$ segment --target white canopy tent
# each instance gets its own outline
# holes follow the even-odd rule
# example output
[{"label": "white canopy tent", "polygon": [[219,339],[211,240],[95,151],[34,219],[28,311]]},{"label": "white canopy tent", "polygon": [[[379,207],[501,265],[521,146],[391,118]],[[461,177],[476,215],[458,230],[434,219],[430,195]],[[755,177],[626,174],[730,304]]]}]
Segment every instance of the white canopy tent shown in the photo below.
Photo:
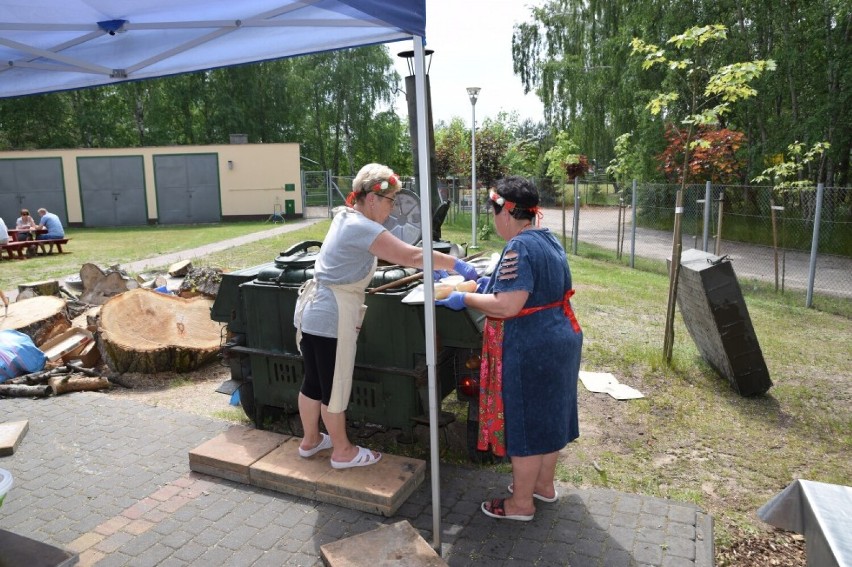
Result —
[{"label": "white canopy tent", "polygon": [[[425,0],[0,0],[0,98],[82,88],[302,55],[315,52],[411,39],[413,43],[417,110],[420,191],[422,227],[432,227],[426,110],[424,44],[426,17]],[[436,373],[435,318],[433,288],[425,286],[425,329],[428,373],[434,548],[440,551],[440,487],[437,420],[439,401]],[[432,242],[424,237],[424,272],[432,272]]]}]

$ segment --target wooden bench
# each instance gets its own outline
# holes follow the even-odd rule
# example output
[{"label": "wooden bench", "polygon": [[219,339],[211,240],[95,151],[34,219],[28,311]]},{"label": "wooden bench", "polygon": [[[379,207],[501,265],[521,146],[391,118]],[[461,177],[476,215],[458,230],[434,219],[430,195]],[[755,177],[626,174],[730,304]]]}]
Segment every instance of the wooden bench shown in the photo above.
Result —
[{"label": "wooden bench", "polygon": [[52,254],[54,246],[56,247],[57,253],[63,253],[62,246],[68,242],[69,238],[63,238],[61,239],[50,239],[30,241],[30,244],[35,244],[38,248],[40,254]]},{"label": "wooden bench", "polygon": [[3,251],[5,251],[8,260],[19,259],[26,259],[26,254],[28,247],[34,244],[32,241],[14,241],[0,246],[0,258],[2,258]]}]

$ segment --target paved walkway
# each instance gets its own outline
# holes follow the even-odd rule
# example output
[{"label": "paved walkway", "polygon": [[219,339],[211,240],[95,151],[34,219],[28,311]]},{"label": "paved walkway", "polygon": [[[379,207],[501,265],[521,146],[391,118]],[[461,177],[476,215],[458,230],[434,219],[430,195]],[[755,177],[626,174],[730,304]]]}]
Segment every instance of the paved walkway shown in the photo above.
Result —
[{"label": "paved walkway", "polygon": [[[84,392],[43,399],[9,399],[0,401],[3,421],[29,420],[29,430],[14,455],[0,458],[0,466],[12,472],[15,482],[0,511],[1,528],[80,553],[80,566],[214,566],[253,567],[290,565],[321,566],[320,545],[375,529],[379,525],[408,520],[429,543],[433,544],[429,477],[390,519],[189,472],[188,451],[228,429],[225,422],[97,393]],[[539,503],[536,518],[530,523],[502,522],[487,518],[478,510],[481,500],[505,494],[511,475],[472,467],[441,465],[442,557],[451,566],[569,565],[576,566],[713,566],[712,520],[694,505],[602,489],[578,490],[560,483],[561,500],[554,504]]]}]

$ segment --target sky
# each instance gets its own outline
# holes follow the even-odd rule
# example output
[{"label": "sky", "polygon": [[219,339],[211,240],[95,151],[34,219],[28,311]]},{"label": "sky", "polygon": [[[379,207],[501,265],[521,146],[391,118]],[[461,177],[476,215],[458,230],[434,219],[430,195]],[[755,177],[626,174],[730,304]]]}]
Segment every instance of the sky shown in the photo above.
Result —
[{"label": "sky", "polygon": [[[543,120],[543,106],[535,94],[524,95],[520,78],[513,73],[512,66],[511,41],[514,24],[531,20],[530,6],[541,6],[545,0],[426,0],[426,49],[434,49],[434,54],[426,59],[431,86],[433,120],[435,124],[441,121],[448,122],[454,117],[459,117],[469,124],[472,118],[472,109],[466,88],[472,86],[481,88],[475,110],[477,124],[487,117],[495,119],[500,111],[517,111],[520,119]],[[403,78],[410,74],[406,61],[396,56],[398,52],[413,50],[411,41],[387,44],[395,61],[397,71]],[[404,95],[400,94],[395,107],[400,116],[407,116],[407,108]]]}]

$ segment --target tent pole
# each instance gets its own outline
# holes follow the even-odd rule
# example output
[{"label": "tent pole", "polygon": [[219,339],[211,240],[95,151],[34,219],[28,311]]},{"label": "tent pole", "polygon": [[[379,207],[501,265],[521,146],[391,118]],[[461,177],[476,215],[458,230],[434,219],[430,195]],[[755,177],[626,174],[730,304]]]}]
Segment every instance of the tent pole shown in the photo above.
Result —
[{"label": "tent pole", "polygon": [[[433,549],[441,556],[441,519],[438,423],[439,398],[437,389],[436,366],[436,339],[434,292],[433,286],[429,285],[433,268],[432,250],[433,246],[431,232],[424,229],[422,245],[424,257],[423,264],[426,285],[424,287],[425,341],[429,396],[429,418],[433,535]],[[426,101],[424,45],[422,37],[413,37],[414,57],[419,167],[418,181],[421,203],[421,227],[432,227],[429,147]]]}]

